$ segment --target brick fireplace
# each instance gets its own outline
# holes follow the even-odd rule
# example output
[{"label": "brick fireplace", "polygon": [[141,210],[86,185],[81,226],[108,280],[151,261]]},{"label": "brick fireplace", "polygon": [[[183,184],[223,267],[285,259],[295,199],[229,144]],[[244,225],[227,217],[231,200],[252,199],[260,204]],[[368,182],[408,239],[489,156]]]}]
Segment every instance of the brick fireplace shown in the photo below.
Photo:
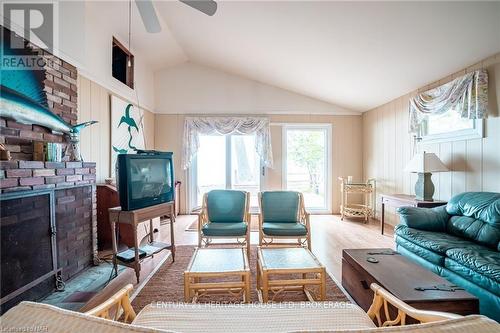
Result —
[{"label": "brick fireplace", "polygon": [[[43,161],[33,154],[35,144],[46,142],[68,143],[63,135],[52,133],[50,129],[35,125],[20,124],[13,120],[0,117],[0,141],[10,153],[12,160],[0,161],[0,219],[2,250],[1,313],[22,300],[35,300],[54,290],[56,286],[61,287],[64,282],[81,272],[90,265],[97,264],[97,237],[96,162],[53,162]],[[32,53],[45,60],[43,84],[49,110],[74,126],[77,122],[77,68],[30,43],[25,43]]]}]

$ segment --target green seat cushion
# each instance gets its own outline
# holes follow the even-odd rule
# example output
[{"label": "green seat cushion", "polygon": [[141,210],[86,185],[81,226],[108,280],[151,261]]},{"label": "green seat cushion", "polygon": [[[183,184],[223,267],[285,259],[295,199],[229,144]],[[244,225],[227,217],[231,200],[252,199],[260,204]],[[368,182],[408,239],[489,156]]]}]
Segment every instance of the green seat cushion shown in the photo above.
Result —
[{"label": "green seat cushion", "polygon": [[233,223],[236,221],[244,221],[246,198],[245,192],[233,190],[212,190],[207,195],[207,209],[209,222],[226,222]]},{"label": "green seat cushion", "polygon": [[427,249],[420,246],[406,239],[396,235],[395,237],[395,241],[398,246],[403,247],[407,250],[416,255],[426,260],[435,265],[444,266],[446,256],[442,254],[439,254]]},{"label": "green seat cushion", "polygon": [[405,239],[421,247],[446,257],[446,251],[456,248],[484,248],[480,245],[466,240],[462,238],[445,233],[439,232],[426,231],[410,228],[401,224],[395,227],[395,231],[396,235]]},{"label": "green seat cushion", "polygon": [[474,284],[483,288],[492,293],[500,296],[500,284],[493,279],[485,275],[477,273],[477,272],[461,264],[450,258],[445,258],[445,268],[454,273],[462,277],[470,283]]},{"label": "green seat cushion", "polygon": [[264,222],[283,223],[296,223],[298,220],[299,198],[299,193],[294,191],[267,191],[262,193],[262,211]]},{"label": "green seat cushion", "polygon": [[203,226],[202,231],[205,236],[225,236],[229,237],[233,236],[245,236],[247,232],[247,222],[233,222],[231,223],[220,223],[212,222],[208,223]]},{"label": "green seat cushion", "polygon": [[446,254],[449,258],[479,274],[489,277],[498,283],[500,283],[500,252],[490,250],[486,248],[479,249],[465,248],[457,248],[446,251]]},{"label": "green seat cushion", "polygon": [[286,223],[263,222],[262,229],[264,234],[270,236],[303,236],[307,235],[307,229],[303,224],[299,223],[294,223],[284,222]]}]

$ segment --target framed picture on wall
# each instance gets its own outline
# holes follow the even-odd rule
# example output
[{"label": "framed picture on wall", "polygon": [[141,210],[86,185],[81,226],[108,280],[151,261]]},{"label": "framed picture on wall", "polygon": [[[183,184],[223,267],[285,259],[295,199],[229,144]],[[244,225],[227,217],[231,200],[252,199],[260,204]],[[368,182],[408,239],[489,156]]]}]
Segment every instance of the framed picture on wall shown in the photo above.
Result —
[{"label": "framed picture on wall", "polygon": [[116,96],[111,95],[111,177],[115,178],[115,171],[117,156],[119,154],[133,154],[139,149],[145,149],[144,130],[144,113],[136,106]]}]

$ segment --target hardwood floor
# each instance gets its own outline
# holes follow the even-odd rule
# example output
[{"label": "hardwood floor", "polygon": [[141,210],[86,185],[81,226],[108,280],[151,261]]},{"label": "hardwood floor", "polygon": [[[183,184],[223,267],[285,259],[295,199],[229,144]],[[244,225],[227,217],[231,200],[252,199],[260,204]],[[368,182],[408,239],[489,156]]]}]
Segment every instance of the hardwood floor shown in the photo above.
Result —
[{"label": "hardwood floor", "polygon": [[[374,220],[365,225],[361,220],[347,220],[341,221],[339,215],[311,215],[312,251],[325,266],[327,270],[337,281],[341,281],[341,266],[342,250],[349,248],[394,248],[393,231],[387,224],[384,236],[380,234],[379,222]],[[90,309],[106,299],[126,284],[130,283],[134,284],[134,291],[141,287],[148,278],[161,264],[165,260],[172,260],[167,258],[168,252],[164,252],[145,261],[142,265],[141,275],[139,284],[136,283],[134,269],[127,269],[116,278],[84,307],[82,311]],[[190,215],[182,215],[177,217],[175,228],[176,245],[197,245],[197,233],[192,231],[184,231],[197,217]],[[162,225],[160,232],[160,239],[169,241],[169,225]],[[258,233],[251,232],[251,244],[258,244]]]}]

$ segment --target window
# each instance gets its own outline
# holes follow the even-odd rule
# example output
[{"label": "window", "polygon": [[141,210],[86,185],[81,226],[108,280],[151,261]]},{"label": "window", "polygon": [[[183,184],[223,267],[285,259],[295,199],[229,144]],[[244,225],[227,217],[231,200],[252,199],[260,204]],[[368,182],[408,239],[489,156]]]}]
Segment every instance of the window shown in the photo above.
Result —
[{"label": "window", "polygon": [[253,209],[258,207],[257,195],[260,190],[261,179],[260,178],[260,159],[255,150],[255,135],[200,135],[199,139],[200,145],[196,156],[189,170],[190,176],[190,209],[193,210],[201,207],[202,203],[203,195],[213,189],[231,189],[247,191],[251,194],[250,201],[250,205]]},{"label": "window", "polygon": [[121,82],[133,89],[134,87],[134,56],[117,40],[113,37],[112,48],[112,76]]},{"label": "window", "polygon": [[331,150],[330,146],[331,140],[331,126],[322,124],[320,125],[307,125],[285,125],[283,128],[283,185],[284,189],[298,191],[303,193],[306,207],[309,211],[324,213],[331,213]]},{"label": "window", "polygon": [[482,120],[478,120],[462,118],[459,113],[452,109],[449,110],[449,111],[439,115],[429,115],[421,122],[420,135],[423,142],[442,142],[449,141],[470,139],[483,137],[483,124]]}]

